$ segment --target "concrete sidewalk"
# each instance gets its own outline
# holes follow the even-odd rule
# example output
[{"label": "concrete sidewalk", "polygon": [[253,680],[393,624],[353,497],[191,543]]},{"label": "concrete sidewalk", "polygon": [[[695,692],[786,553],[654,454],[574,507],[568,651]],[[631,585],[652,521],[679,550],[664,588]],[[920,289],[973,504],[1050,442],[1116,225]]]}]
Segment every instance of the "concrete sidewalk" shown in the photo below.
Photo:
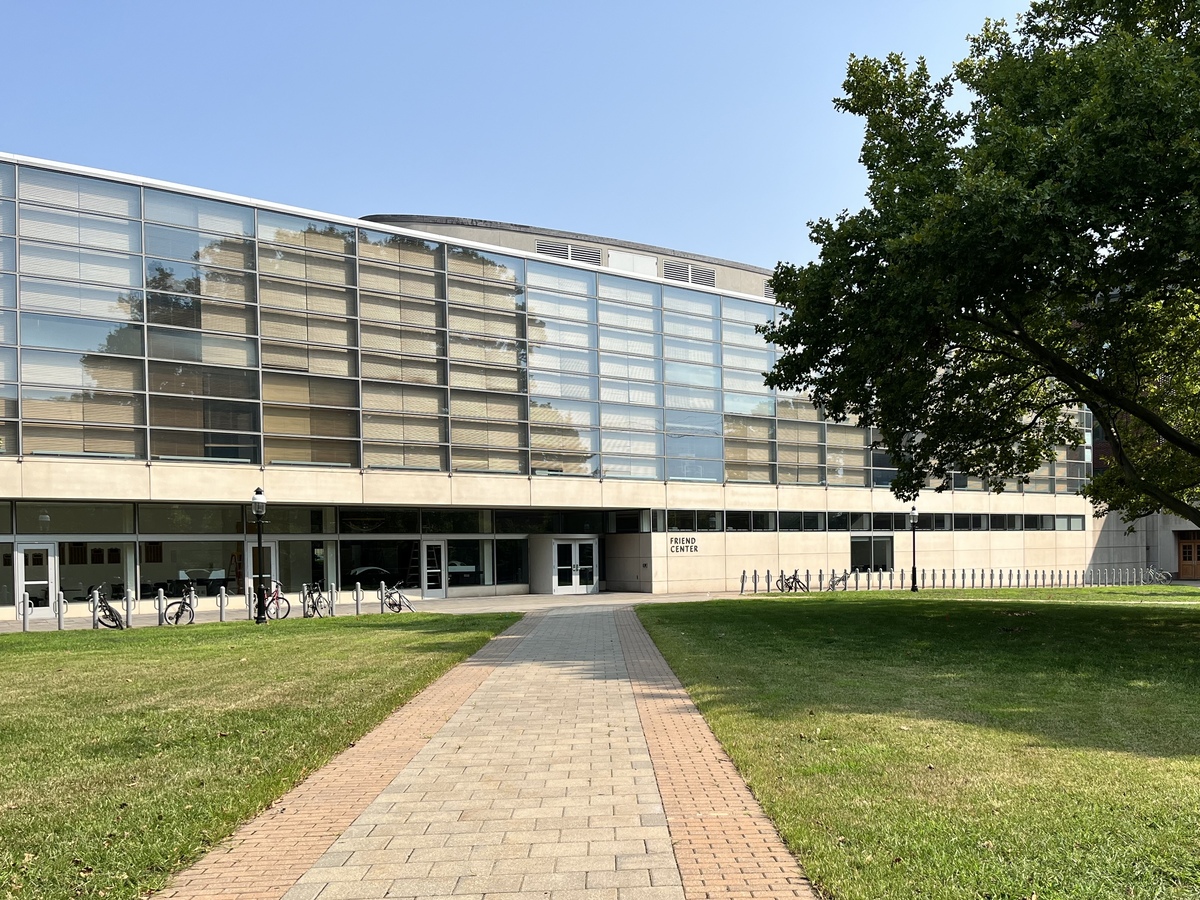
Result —
[{"label": "concrete sidewalk", "polygon": [[[736,596],[736,592],[657,594],[629,592],[607,592],[593,595],[568,596],[548,594],[518,594],[430,600],[414,598],[413,604],[418,612],[457,614],[497,612],[531,612],[557,609],[565,605],[624,606],[629,604],[695,602],[721,597]],[[92,629],[92,618],[84,602],[74,602],[64,622],[66,631]],[[158,615],[150,600],[141,600],[136,608],[133,624],[135,628],[158,627]],[[213,597],[199,598],[195,619],[196,624],[214,624],[221,620]],[[22,632],[22,625],[12,606],[0,609],[0,634]],[[226,611],[226,622],[244,622],[254,618],[247,608],[243,597],[237,596]],[[39,614],[30,620],[29,632],[58,631],[57,618]],[[381,613],[377,591],[366,591],[361,609],[364,615]],[[337,617],[354,616],[354,607],[351,593],[342,591],[336,610]],[[296,593],[291,593],[291,618],[301,618],[300,601]],[[116,608],[125,617],[124,604],[119,602]]]},{"label": "concrete sidewalk", "polygon": [[480,900],[686,900],[693,898],[816,898],[800,870],[628,606],[583,605],[537,610],[449,673],[175,880],[159,898],[310,900],[453,897]]}]

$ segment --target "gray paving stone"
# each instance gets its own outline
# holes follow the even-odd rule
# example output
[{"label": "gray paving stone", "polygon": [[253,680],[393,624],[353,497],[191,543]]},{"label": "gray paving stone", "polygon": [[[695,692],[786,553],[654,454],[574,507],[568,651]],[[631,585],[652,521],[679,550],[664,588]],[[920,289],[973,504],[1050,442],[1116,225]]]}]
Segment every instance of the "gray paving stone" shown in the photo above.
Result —
[{"label": "gray paving stone", "polygon": [[331,884],[326,886],[319,896],[319,900],[376,900],[387,897],[393,882],[389,880],[379,881],[374,880],[370,881],[365,881]]},{"label": "gray paving stone", "polygon": [[282,900],[316,900],[317,896],[327,885],[322,883],[305,883],[303,884],[297,884],[290,888],[284,895]]},{"label": "gray paving stone", "polygon": [[515,900],[668,900],[668,895],[637,897],[625,891],[676,891],[671,900],[682,898],[668,830],[610,609],[547,614],[378,797],[302,881],[305,891],[325,883],[327,892],[293,899],[316,900],[385,896],[368,892],[383,884],[388,898]]}]

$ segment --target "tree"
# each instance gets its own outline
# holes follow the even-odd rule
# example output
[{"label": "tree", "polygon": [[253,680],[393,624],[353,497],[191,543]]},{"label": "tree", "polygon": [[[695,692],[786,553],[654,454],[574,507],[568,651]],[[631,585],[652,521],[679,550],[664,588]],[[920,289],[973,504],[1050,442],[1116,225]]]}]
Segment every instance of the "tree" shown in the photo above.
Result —
[{"label": "tree", "polygon": [[[1111,465],[1084,488],[1099,513],[1118,512],[1128,521],[1165,509],[1200,525],[1200,126],[1200,23],[1196,0],[1037,0],[1010,34],[1003,21],[987,21],[949,77],[934,81],[923,60],[851,58],[837,109],[863,117],[866,131],[860,159],[869,173],[868,207],[809,225],[820,256],[808,265],[779,264],[771,280],[782,316],[762,330],[782,351],[767,383],[808,391],[829,417],[876,427],[900,470],[892,491],[907,501],[928,485],[943,490],[953,470],[975,474],[997,491],[1053,458],[1055,446],[1080,442],[1072,411],[1086,403],[1111,440]],[[973,100],[966,112],[950,104],[955,86],[969,90]]]}]

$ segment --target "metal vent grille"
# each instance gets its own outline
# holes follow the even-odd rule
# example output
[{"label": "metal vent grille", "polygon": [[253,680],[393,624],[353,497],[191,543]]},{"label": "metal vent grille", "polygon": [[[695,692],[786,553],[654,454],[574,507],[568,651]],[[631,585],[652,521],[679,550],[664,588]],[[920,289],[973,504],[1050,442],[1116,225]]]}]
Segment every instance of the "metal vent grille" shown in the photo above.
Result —
[{"label": "metal vent grille", "polygon": [[764,281],[764,297],[772,300],[776,299],[775,292],[769,281]]},{"label": "metal vent grille", "polygon": [[664,260],[663,265],[663,278],[687,282],[690,281],[690,273],[688,264]]},{"label": "metal vent grille", "polygon": [[600,248],[573,245],[566,243],[543,240],[538,239],[536,243],[536,252],[541,255],[546,255],[561,259],[582,262],[593,265],[600,266],[602,261],[602,252]]},{"label": "metal vent grille", "polygon": [[570,259],[598,266],[601,265],[601,251],[599,248],[570,245]]},{"label": "metal vent grille", "polygon": [[713,287],[715,287],[715,271],[710,269],[686,263],[666,260],[663,264],[663,274],[665,278]]},{"label": "metal vent grille", "polygon": [[570,259],[570,248],[569,244],[540,240],[536,240],[536,252],[542,255],[546,255],[562,259]]}]

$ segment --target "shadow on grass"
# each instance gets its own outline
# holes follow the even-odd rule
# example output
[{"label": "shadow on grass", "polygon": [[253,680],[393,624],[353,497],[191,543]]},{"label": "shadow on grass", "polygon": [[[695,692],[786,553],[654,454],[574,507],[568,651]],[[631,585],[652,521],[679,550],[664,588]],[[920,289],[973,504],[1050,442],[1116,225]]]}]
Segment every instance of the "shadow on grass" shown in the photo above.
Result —
[{"label": "shadow on grass", "polygon": [[820,598],[787,601],[743,600],[675,607],[643,607],[638,612],[665,656],[706,714],[742,711],[774,721],[808,717],[821,712],[884,714],[940,720],[1006,730],[1048,744],[1161,756],[1194,755],[1200,743],[1200,610],[1157,606],[994,602],[893,598],[882,599]]}]

